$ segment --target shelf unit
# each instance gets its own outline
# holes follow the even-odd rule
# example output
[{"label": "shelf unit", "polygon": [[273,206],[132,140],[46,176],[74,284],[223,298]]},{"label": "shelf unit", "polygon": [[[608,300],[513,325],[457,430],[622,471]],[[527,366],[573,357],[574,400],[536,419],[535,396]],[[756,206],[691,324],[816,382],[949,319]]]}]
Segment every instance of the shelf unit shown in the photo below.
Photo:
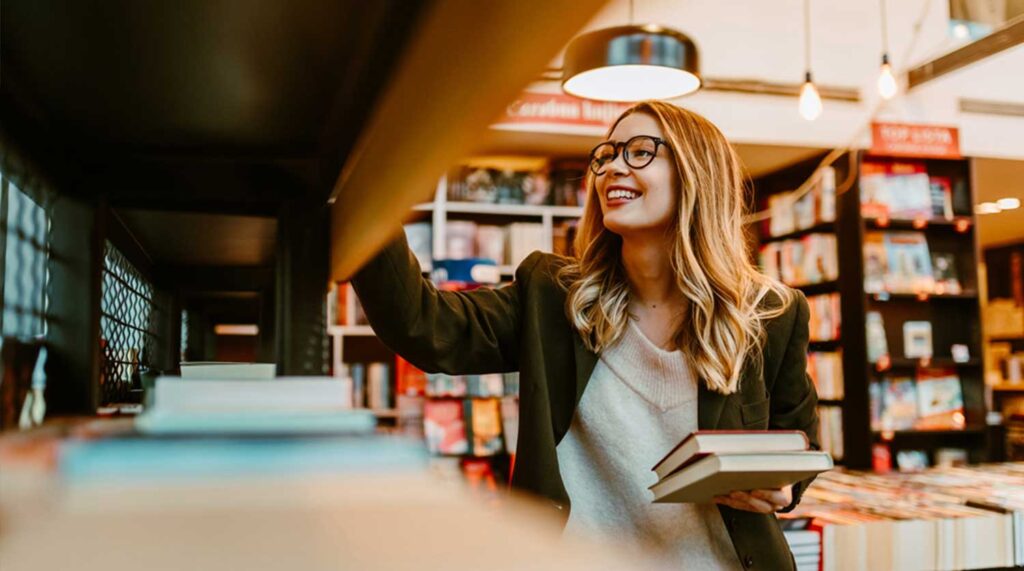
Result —
[{"label": "shelf unit", "polygon": [[[892,448],[893,459],[899,449],[924,449],[930,452],[945,445],[966,448],[972,463],[988,459],[985,388],[981,357],[981,324],[977,272],[978,250],[972,207],[971,163],[967,160],[923,159],[930,176],[948,176],[953,182],[955,212],[952,220],[905,220],[864,218],[860,212],[860,167],[866,158],[875,161],[908,160],[874,156],[859,151],[835,161],[837,188],[854,176],[851,188],[836,197],[836,220],[782,236],[758,236],[760,243],[798,238],[814,232],[835,231],[840,278],[836,282],[796,286],[808,296],[836,292],[840,293],[841,341],[810,343],[810,351],[842,350],[844,399],[819,401],[822,406],[841,408],[845,465],[856,469],[872,468],[872,446],[882,440]],[[962,430],[876,432],[871,428],[870,384],[892,371],[910,375],[923,361],[903,358],[902,323],[913,319],[932,322],[934,356],[927,366],[955,368],[961,382],[967,426]],[[866,231],[921,231],[928,240],[930,252],[948,252],[956,254],[958,276],[964,291],[958,294],[932,294],[925,296],[899,293],[875,294],[864,291],[863,245]],[[813,172],[822,158],[816,157],[754,181],[760,205],[768,195],[798,188]],[[883,371],[867,359],[866,316],[870,310],[882,313],[891,360]],[[971,358],[966,362],[953,362],[950,348],[953,343],[967,344]],[[758,225],[757,234],[763,234],[763,226]]]}]

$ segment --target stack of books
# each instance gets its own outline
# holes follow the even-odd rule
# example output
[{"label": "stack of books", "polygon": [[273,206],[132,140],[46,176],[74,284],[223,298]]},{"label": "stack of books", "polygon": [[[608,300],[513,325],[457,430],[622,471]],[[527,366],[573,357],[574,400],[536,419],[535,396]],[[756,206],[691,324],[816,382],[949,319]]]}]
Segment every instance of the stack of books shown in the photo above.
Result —
[{"label": "stack of books", "polygon": [[794,512],[780,515],[784,519],[801,521],[809,529],[820,531],[822,538],[822,570],[927,569],[950,569],[1007,568],[1024,564],[1024,465],[1011,463],[969,467],[938,468],[921,472],[883,474],[830,472],[819,477],[805,493],[802,502]]},{"label": "stack of books", "polygon": [[832,468],[832,459],[827,453],[808,450],[809,442],[805,434],[799,431],[696,431],[687,437],[652,468],[660,480],[651,487],[655,503],[709,503],[715,497],[737,491],[781,488]]}]

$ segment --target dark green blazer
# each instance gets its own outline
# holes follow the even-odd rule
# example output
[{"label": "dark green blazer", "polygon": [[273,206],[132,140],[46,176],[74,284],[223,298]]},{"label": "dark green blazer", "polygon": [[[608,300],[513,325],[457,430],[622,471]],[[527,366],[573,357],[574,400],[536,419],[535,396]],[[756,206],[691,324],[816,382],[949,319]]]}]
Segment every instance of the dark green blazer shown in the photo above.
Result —
[{"label": "dark green blazer", "polygon": [[[513,284],[495,289],[484,288],[468,292],[441,292],[425,279],[403,235],[385,248],[356,274],[352,283],[374,330],[386,345],[423,371],[453,374],[475,374],[520,371],[520,432],[512,486],[547,498],[567,518],[570,503],[559,472],[555,446],[565,436],[598,357],[586,349],[565,315],[566,292],[555,279],[566,258],[536,251],[518,266]],[[767,339],[761,362],[746,365],[737,393],[726,396],[700,386],[698,410],[700,429],[794,429],[804,431],[818,449],[817,395],[805,372],[809,313],[806,299],[800,294],[784,314],[767,324]],[[747,568],[793,569],[793,558],[774,516],[719,507],[740,560]],[[794,486],[794,507],[810,480]]]}]

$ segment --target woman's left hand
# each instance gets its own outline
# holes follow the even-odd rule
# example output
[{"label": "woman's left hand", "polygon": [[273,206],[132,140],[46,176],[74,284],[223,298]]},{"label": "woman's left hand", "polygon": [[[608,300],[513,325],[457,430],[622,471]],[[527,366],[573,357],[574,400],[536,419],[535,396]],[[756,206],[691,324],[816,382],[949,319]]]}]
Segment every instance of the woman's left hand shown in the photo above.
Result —
[{"label": "woman's left hand", "polygon": [[767,489],[753,490],[749,492],[737,491],[727,495],[717,496],[713,499],[715,503],[728,506],[735,509],[767,514],[773,513],[786,507],[792,502],[792,485],[779,489]]}]

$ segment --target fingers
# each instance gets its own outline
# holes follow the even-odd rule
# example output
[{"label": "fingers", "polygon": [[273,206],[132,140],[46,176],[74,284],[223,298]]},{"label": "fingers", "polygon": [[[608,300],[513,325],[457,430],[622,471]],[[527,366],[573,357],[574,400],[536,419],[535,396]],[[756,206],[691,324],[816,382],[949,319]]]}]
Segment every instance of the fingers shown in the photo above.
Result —
[{"label": "fingers", "polygon": [[735,509],[759,513],[769,514],[785,507],[790,503],[787,490],[756,490],[748,493],[740,491],[714,498],[714,502]]}]

